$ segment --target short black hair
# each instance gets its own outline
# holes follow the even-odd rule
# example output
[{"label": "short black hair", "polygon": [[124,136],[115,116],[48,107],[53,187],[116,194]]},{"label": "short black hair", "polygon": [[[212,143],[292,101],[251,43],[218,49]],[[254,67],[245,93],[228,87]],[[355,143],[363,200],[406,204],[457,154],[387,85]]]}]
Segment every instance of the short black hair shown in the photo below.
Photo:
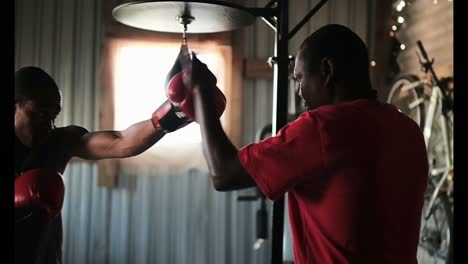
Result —
[{"label": "short black hair", "polygon": [[303,41],[300,47],[300,56],[304,63],[305,69],[310,72],[314,72],[318,70],[322,59],[326,57],[332,60],[336,68],[336,77],[341,79],[351,77],[356,78],[365,78],[369,79],[369,58],[367,46],[357,34],[345,26],[337,24],[329,24],[320,28],[314,32]]},{"label": "short black hair", "polygon": [[54,96],[58,101],[58,103],[61,103],[61,94],[59,89],[56,83],[50,75],[43,70],[37,67],[31,66],[27,66],[19,69],[15,72],[15,103],[20,103],[26,100],[33,100],[38,99],[41,95]]}]

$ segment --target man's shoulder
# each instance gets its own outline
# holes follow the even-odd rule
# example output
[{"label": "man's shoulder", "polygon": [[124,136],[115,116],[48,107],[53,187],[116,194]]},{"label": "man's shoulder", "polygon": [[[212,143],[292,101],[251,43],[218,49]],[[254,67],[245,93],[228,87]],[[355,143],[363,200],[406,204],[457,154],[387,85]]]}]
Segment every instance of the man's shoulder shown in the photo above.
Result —
[{"label": "man's shoulder", "polygon": [[88,131],[86,128],[80,126],[74,125],[69,125],[71,126],[59,127],[58,127],[54,129],[54,133],[58,136],[67,137],[81,136],[89,132]]},{"label": "man's shoulder", "polygon": [[315,118],[323,122],[331,121],[334,122],[340,121],[347,122],[352,122],[368,118],[372,116],[379,115],[385,115],[391,112],[396,112],[386,106],[387,105],[373,99],[358,99],[358,100],[342,102],[341,103],[331,104],[322,106],[310,112]]},{"label": "man's shoulder", "polygon": [[88,130],[83,127],[74,125],[69,125],[71,126],[59,127],[54,129],[53,134],[54,132],[54,137],[53,141],[58,147],[60,149],[65,153],[70,156],[74,156],[74,150],[80,143],[83,136],[88,133]]},{"label": "man's shoulder", "polygon": [[316,109],[316,111],[321,113],[336,112],[342,111],[346,109],[373,109],[377,107],[381,107],[383,104],[377,100],[376,99],[372,99],[362,98],[363,99],[358,99],[350,101],[339,102],[339,103],[325,105],[320,107]]}]

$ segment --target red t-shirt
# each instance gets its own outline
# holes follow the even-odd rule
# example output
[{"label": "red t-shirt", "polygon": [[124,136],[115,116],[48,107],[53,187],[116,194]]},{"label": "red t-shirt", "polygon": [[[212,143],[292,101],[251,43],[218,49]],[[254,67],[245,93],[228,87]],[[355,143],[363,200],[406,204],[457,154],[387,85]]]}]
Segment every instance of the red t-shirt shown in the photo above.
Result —
[{"label": "red t-shirt", "polygon": [[361,99],[355,101],[332,105],[328,105],[304,113],[298,118],[281,129],[277,135],[255,144],[250,144],[239,151],[238,156],[242,165],[269,199],[276,200],[287,192],[288,196],[289,215],[292,232],[295,264],[378,263],[415,264],[424,192],[427,184],[428,166],[426,149],[422,133],[417,124],[389,104],[381,104],[374,100]]}]

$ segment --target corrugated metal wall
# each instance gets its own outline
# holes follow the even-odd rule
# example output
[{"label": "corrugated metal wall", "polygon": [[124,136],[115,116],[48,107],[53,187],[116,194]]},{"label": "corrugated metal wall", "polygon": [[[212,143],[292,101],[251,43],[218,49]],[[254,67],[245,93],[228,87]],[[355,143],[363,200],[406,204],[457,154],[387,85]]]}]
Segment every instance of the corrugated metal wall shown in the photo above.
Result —
[{"label": "corrugated metal wall", "polygon": [[95,169],[90,167],[86,168],[79,168],[71,166],[66,177],[68,190],[66,202],[63,210],[65,233],[64,251],[65,255],[65,263],[195,263],[264,263],[268,252],[264,249],[257,252],[252,250],[254,239],[254,206],[236,202],[236,193],[222,193],[214,191],[207,175],[194,171],[182,176],[162,177],[143,176],[133,177],[119,175],[119,187],[113,190],[98,188],[96,184]]},{"label": "corrugated metal wall", "polygon": [[[72,163],[65,172],[66,194],[63,212],[64,232],[64,262],[68,264],[75,263],[232,263],[268,263],[270,240],[258,251],[252,251],[255,231],[255,212],[258,205],[254,203],[240,203],[236,200],[239,193],[245,194],[252,191],[221,193],[215,192],[207,176],[195,171],[183,175],[170,177],[130,177],[119,174],[117,187],[113,189],[97,187],[97,166],[92,163]],[[64,109],[57,122],[59,126],[72,124],[81,125],[91,130],[97,127],[97,118],[101,46],[102,42],[101,1],[93,0],[15,0],[15,68],[32,64],[41,67],[51,74],[60,86],[64,96]],[[328,3],[289,43],[292,56],[303,38],[320,26],[329,23],[342,23],[357,31],[364,40],[368,39],[369,0],[335,0]],[[272,80],[245,80],[243,96],[243,139],[244,145],[254,141],[256,131],[271,121],[272,101]],[[266,58],[273,54],[273,32],[259,19],[256,24],[245,29],[245,58]],[[291,29],[319,0],[305,1],[291,1]],[[244,5],[262,7],[269,1],[244,1]],[[293,258],[289,247],[285,255],[287,259]]]},{"label": "corrugated metal wall", "polygon": [[63,105],[65,109],[58,118],[57,125],[74,123],[92,129],[97,125],[96,119],[97,115],[96,100],[99,90],[97,85],[99,70],[101,35],[100,12],[100,2],[93,0],[71,1],[54,0],[28,1],[20,0],[15,2],[15,68],[30,65],[41,67],[51,75],[61,87],[64,98]]}]

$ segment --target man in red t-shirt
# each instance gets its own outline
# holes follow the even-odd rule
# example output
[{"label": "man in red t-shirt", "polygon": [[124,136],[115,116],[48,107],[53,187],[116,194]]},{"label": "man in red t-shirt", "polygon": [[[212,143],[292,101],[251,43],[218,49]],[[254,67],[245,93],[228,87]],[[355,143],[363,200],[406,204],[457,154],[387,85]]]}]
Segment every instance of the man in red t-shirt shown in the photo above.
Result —
[{"label": "man in red t-shirt", "polygon": [[287,192],[295,263],[300,264],[320,263],[376,263],[415,264],[424,191],[427,183],[428,164],[423,136],[417,124],[390,105],[379,103],[371,86],[368,68],[369,62],[367,48],[361,39],[352,31],[342,25],[328,25],[319,29],[304,40],[297,55],[294,74],[300,84],[300,93],[308,110],[279,131],[277,135],[238,150],[228,139],[214,111],[210,83],[196,76],[208,70],[204,64],[194,58],[192,78],[196,117],[201,128],[204,151],[215,188],[220,192],[258,186],[269,199],[276,200]]}]

